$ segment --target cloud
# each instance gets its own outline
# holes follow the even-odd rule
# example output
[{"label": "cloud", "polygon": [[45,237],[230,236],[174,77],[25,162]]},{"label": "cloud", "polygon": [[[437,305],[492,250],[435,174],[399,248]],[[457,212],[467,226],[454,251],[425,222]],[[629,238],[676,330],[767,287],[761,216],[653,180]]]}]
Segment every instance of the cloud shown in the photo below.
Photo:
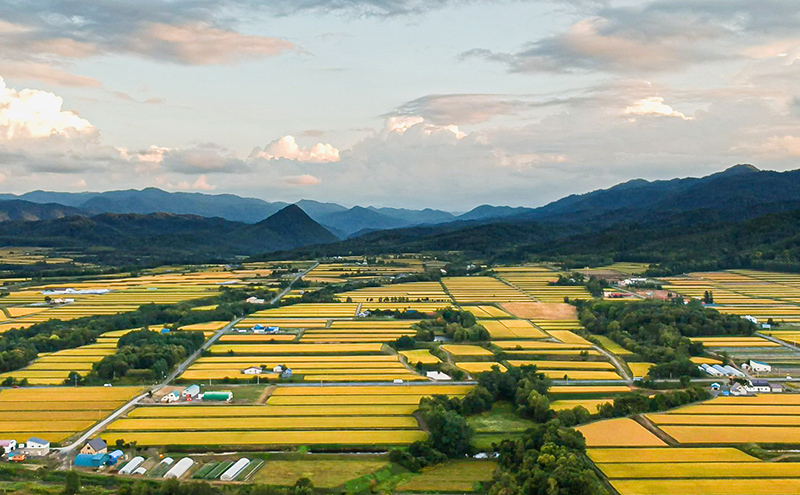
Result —
[{"label": "cloud", "polygon": [[[232,152],[223,147],[208,143],[204,143],[191,148],[162,150],[162,148],[151,147],[150,152],[143,155],[145,159],[139,161],[149,161],[153,163],[159,163],[163,169],[184,174],[211,173],[238,173],[248,171],[250,167]],[[162,159],[157,161],[160,154]]]},{"label": "cloud", "polygon": [[156,23],[147,26],[143,29],[139,38],[131,41],[130,50],[139,54],[155,58],[160,58],[188,65],[223,65],[232,64],[242,59],[268,57],[276,56],[295,48],[294,44],[286,40],[265,36],[244,35],[233,31],[216,28],[204,23],[199,23],[177,26],[161,23]]},{"label": "cloud", "polygon": [[284,159],[302,162],[321,163],[325,163],[338,162],[340,157],[339,150],[328,143],[318,143],[309,148],[300,147],[293,136],[287,135],[270,143],[262,149],[255,147],[250,156],[249,160],[259,159],[263,159],[268,161]]},{"label": "cloud", "polygon": [[282,183],[291,186],[313,186],[321,184],[321,180],[309,174],[304,174],[297,176],[288,176],[281,179]]},{"label": "cloud", "polygon": [[[243,19],[251,17],[254,11],[264,11],[258,3],[245,0],[202,0],[195,2],[171,2],[160,0],[144,0],[133,2],[91,2],[63,3],[38,0],[21,3],[14,0],[0,0],[0,60],[50,65],[54,60],[62,63],[102,55],[124,54],[188,65],[227,65],[250,59],[278,56],[297,47],[290,41],[262,34],[241,33],[236,27]],[[89,79],[63,74],[46,74],[39,68],[39,73],[28,70],[29,74],[71,85],[88,84]]]},{"label": "cloud", "polygon": [[52,93],[33,89],[24,89],[20,91],[8,87],[0,76],[0,138],[5,140],[46,138],[53,135],[68,136],[93,133],[95,129],[90,123],[73,112],[62,110],[63,99]]},{"label": "cloud", "polygon": [[[692,117],[687,117],[685,114],[675,110],[670,106],[664,103],[664,97],[653,96],[635,101],[633,104],[625,108],[622,115],[631,116],[650,116],[675,117],[685,120],[692,120]],[[634,123],[635,117],[629,118]]]},{"label": "cloud", "polygon": [[387,119],[386,123],[381,135],[384,139],[388,138],[393,134],[403,135],[410,131],[413,133],[420,133],[425,136],[442,135],[443,133],[449,137],[455,137],[458,141],[467,135],[458,128],[457,124],[450,124],[440,125],[426,122],[423,116],[409,115],[407,116],[392,116]]},{"label": "cloud", "polygon": [[580,19],[563,31],[533,40],[515,52],[496,51],[483,46],[463,52],[462,58],[477,57],[504,64],[513,72],[528,72],[579,73],[600,71],[614,73],[670,73],[707,63],[739,61],[790,52],[797,46],[800,18],[795,0],[766,0],[755,3],[743,0],[718,1],[714,0],[657,0],[620,4],[587,2]]},{"label": "cloud", "polygon": [[751,147],[754,151],[761,154],[783,157],[800,157],[800,137],[789,135],[784,136],[773,136],[769,138],[764,142]]},{"label": "cloud", "polygon": [[190,188],[194,190],[207,191],[211,191],[215,190],[218,186],[210,185],[207,181],[206,175],[202,175],[198,177],[198,178]]},{"label": "cloud", "polygon": [[97,79],[89,77],[76,75],[56,68],[51,64],[32,62],[10,61],[0,62],[0,72],[4,77],[22,80],[36,80],[48,84],[72,87],[99,87],[100,83]]}]

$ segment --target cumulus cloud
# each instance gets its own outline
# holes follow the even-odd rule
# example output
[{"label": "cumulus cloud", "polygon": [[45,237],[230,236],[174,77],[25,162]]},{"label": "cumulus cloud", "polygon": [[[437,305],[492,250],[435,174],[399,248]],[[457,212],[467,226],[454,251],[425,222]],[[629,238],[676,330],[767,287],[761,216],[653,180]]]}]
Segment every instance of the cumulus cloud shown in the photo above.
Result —
[{"label": "cumulus cloud", "polygon": [[318,143],[309,148],[301,147],[297,142],[294,136],[286,135],[270,143],[262,149],[256,147],[250,155],[250,159],[263,159],[268,161],[284,159],[302,162],[321,163],[325,163],[338,162],[340,157],[340,151],[328,143]]},{"label": "cumulus cloud", "polygon": [[623,115],[629,116],[629,120],[636,121],[635,116],[649,116],[676,117],[685,120],[692,120],[692,117],[688,117],[683,113],[675,110],[670,106],[664,103],[664,97],[654,96],[635,101],[632,105],[625,108]]},{"label": "cumulus cloud", "polygon": [[769,138],[764,142],[751,147],[752,150],[767,155],[782,157],[800,157],[800,137],[789,135],[784,136],[773,136]]},{"label": "cumulus cloud", "polygon": [[92,134],[95,129],[90,123],[73,112],[62,109],[64,99],[49,92],[32,89],[25,89],[18,91],[7,86],[4,79],[0,76],[0,138],[8,140],[31,138],[45,138],[55,135],[68,136],[76,134]]}]

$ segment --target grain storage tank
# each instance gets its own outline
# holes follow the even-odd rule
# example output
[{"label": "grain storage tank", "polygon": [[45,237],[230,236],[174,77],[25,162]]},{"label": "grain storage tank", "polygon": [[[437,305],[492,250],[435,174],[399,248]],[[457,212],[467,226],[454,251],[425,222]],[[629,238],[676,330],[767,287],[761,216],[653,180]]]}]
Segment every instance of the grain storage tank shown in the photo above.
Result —
[{"label": "grain storage tank", "polygon": [[191,458],[185,457],[178,461],[164,476],[164,478],[179,478],[182,476],[193,466],[194,462]]},{"label": "grain storage tank", "polygon": [[136,456],[127,463],[119,470],[119,474],[130,474],[143,463],[145,459],[140,456]]},{"label": "grain storage tank", "polygon": [[220,477],[220,481],[231,481],[235,479],[249,464],[250,460],[246,458],[241,458],[235,463],[226,470]]}]

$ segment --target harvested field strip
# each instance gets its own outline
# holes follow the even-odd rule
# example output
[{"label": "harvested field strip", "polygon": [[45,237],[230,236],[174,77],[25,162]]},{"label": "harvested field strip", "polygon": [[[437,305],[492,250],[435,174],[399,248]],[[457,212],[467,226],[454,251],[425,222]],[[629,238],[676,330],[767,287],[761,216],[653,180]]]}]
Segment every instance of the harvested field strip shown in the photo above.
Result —
[{"label": "harvested field strip", "polygon": [[548,342],[530,341],[520,341],[492,341],[492,344],[506,350],[556,350],[579,349],[591,347],[589,345]]},{"label": "harvested field strip", "polygon": [[753,427],[707,426],[686,426],[666,425],[659,428],[682,444],[706,444],[710,445],[755,443],[776,444],[800,444],[800,428],[789,426],[757,426]]},{"label": "harvested field strip", "polygon": [[599,370],[615,370],[614,365],[608,362],[596,361],[559,361],[537,360],[509,360],[508,363],[513,366],[536,365],[539,370],[556,369],[576,369]]},{"label": "harvested field strip", "polygon": [[234,430],[261,431],[286,430],[349,429],[418,429],[418,424],[414,416],[377,416],[339,417],[311,416],[313,417],[243,417],[229,418],[143,418],[121,419],[113,422],[106,430],[111,431],[189,431]]},{"label": "harvested field strip", "polygon": [[180,407],[168,406],[160,406],[140,407],[135,409],[128,414],[128,418],[203,418],[226,417],[246,417],[315,416],[401,416],[410,415],[417,409],[417,405],[388,405],[340,406],[336,407],[318,406],[235,406],[228,405],[218,406],[197,406],[193,405]]},{"label": "harvested field strip", "polygon": [[558,340],[566,344],[576,344],[588,346],[592,346],[592,343],[583,338],[569,330],[556,330],[546,329],[547,333]]},{"label": "harvested field strip", "polygon": [[800,479],[794,478],[787,478],[783,479],[721,479],[664,480],[615,480],[610,483],[621,495],[764,495],[795,495],[800,494]]},{"label": "harvested field strip", "polygon": [[35,402],[13,401],[4,402],[0,399],[0,411],[40,411],[44,410],[57,411],[111,411],[117,409],[126,403],[123,401],[103,401],[93,402],[89,401],[83,402],[79,401],[73,402]]},{"label": "harvested field strip", "polygon": [[729,463],[754,462],[759,460],[735,448],[728,447],[708,448],[691,448],[673,447],[668,449],[658,448],[610,448],[588,449],[587,454],[592,461],[599,464],[620,463],[661,463],[665,462],[674,463],[684,462],[689,463],[698,463],[721,462]]},{"label": "harvested field strip", "polygon": [[439,358],[431,354],[428,349],[424,349],[418,350],[399,351],[399,354],[404,356],[409,363],[413,365],[417,363],[428,364],[436,364],[442,361]]},{"label": "harvested field strip", "polygon": [[479,373],[488,372],[492,371],[492,367],[496,367],[502,372],[508,371],[502,364],[495,362],[459,362],[455,364],[457,367],[466,371],[470,373]]},{"label": "harvested field strip", "polygon": [[591,423],[575,428],[585,436],[587,447],[635,447],[666,446],[666,444],[652,433],[633,420],[626,418],[619,418]]},{"label": "harvested field strip", "polygon": [[714,405],[706,403],[706,404],[689,405],[666,413],[666,414],[678,416],[683,415],[786,415],[800,415],[800,405],[772,405],[768,404],[758,405]]},{"label": "harvested field strip", "polygon": [[622,379],[616,372],[612,371],[579,370],[541,370],[540,372],[551,379],[562,379],[566,376],[568,379],[577,380],[620,380]]},{"label": "harvested field strip", "polygon": [[492,352],[485,348],[473,345],[454,345],[448,344],[440,346],[441,349],[456,357],[467,356],[493,356]]},{"label": "harvested field strip", "polygon": [[39,410],[17,411],[0,411],[0,425],[4,426],[5,422],[16,421],[23,421],[27,422],[34,421],[50,421],[55,420],[64,421],[68,420],[77,421],[90,421],[95,422],[105,418],[109,415],[109,411],[105,411],[92,409],[93,410],[75,411]]},{"label": "harvested field strip", "polygon": [[218,340],[218,342],[229,343],[248,343],[255,342],[260,343],[293,341],[298,336],[294,334],[267,334],[263,335],[257,334],[230,334],[221,336]]},{"label": "harvested field strip", "polygon": [[[770,463],[758,461],[756,462],[741,462],[732,467],[728,462],[672,463],[627,463],[599,464],[598,466],[609,479],[656,479],[665,478],[669,479],[682,478],[746,478],[786,478],[799,475],[797,463]],[[800,478],[796,481],[800,484]]]},{"label": "harvested field strip", "polygon": [[764,394],[762,395],[737,397],[729,396],[718,397],[706,403],[707,404],[757,404],[788,405],[800,405],[800,395],[794,395],[788,394],[784,395],[776,394]]},{"label": "harvested field strip", "polygon": [[365,382],[392,381],[398,379],[405,381],[425,381],[429,380],[425,377],[409,372],[405,374],[362,375],[357,375],[353,374],[347,375],[311,375],[309,374],[304,376],[305,381],[312,382]]},{"label": "harvested field strip", "polygon": [[578,356],[582,355],[593,356],[599,356],[602,354],[598,351],[593,349],[575,349],[571,350],[557,349],[532,349],[528,350],[505,350],[504,352],[508,355],[516,357],[517,356]]},{"label": "harvested field strip", "polygon": [[108,432],[101,435],[103,439],[112,444],[118,439],[123,439],[127,442],[135,441],[139,445],[150,446],[173,445],[257,445],[270,446],[293,445],[403,445],[426,439],[427,435],[423,431],[407,430],[332,430],[330,431],[231,431],[209,432],[149,432],[145,433],[133,432]]},{"label": "harvested field strip", "polygon": [[50,401],[100,401],[127,400],[135,396],[141,389],[137,387],[80,387],[76,388],[71,387],[67,388],[45,389],[28,389],[24,388],[12,389],[8,389],[0,391],[0,402],[20,401],[31,402],[47,402],[49,406]]},{"label": "harvested field strip", "polygon": [[94,421],[88,420],[79,421],[73,420],[59,420],[52,418],[51,420],[39,421],[3,421],[0,425],[0,434],[27,433],[34,433],[42,431],[59,432],[76,432],[84,430],[94,424]]},{"label": "harvested field strip", "polygon": [[[356,355],[344,357],[340,356],[333,356],[283,355],[263,357],[257,357],[256,360],[274,362],[280,365],[283,361],[304,362],[361,362],[365,361],[396,362],[398,356],[386,354],[380,354],[376,355]],[[199,364],[208,363],[239,363],[245,365],[252,364],[254,358],[243,356],[213,356],[209,357],[201,357],[195,363]]]},{"label": "harvested field strip", "polygon": [[620,386],[614,385],[610,386],[552,386],[548,389],[548,393],[553,395],[566,394],[584,394],[588,395],[595,394],[606,394],[627,393],[631,391],[630,387],[619,385]]},{"label": "harvested field strip", "polygon": [[589,412],[593,414],[597,412],[599,407],[603,404],[614,402],[612,399],[575,399],[571,400],[557,400],[550,403],[550,408],[556,411],[567,409],[572,409],[579,406],[586,408]]},{"label": "harvested field strip", "polygon": [[338,354],[361,353],[379,353],[384,345],[379,343],[373,344],[363,343],[361,344],[279,344],[221,345],[214,345],[210,347],[209,352],[213,354],[227,354],[231,352],[238,354],[250,355],[271,354]]},{"label": "harvested field strip", "polygon": [[470,391],[473,387],[469,385],[434,385],[412,386],[398,386],[390,385],[388,386],[348,386],[338,387],[334,386],[330,387],[278,387],[272,394],[273,397],[280,396],[296,396],[300,395],[307,396],[314,396],[331,395],[335,396],[350,395],[363,395],[367,394],[384,395],[432,395],[436,394],[455,395],[463,395]]},{"label": "harvested field strip", "polygon": [[267,405],[294,405],[298,406],[311,405],[410,405],[418,405],[421,398],[429,395],[367,395],[365,396],[273,396],[267,400]]},{"label": "harvested field strip", "polygon": [[654,423],[658,425],[704,425],[729,426],[800,426],[800,415],[791,416],[781,415],[707,415],[681,414],[650,414],[646,416]]},{"label": "harvested field strip", "polygon": [[[407,370],[399,361],[387,362],[378,361],[374,362],[367,361],[347,362],[295,362],[288,359],[281,361],[281,364],[285,364],[290,367],[295,371],[302,369],[352,369],[379,368],[385,370]],[[250,365],[260,365],[259,360],[256,358],[247,363],[237,366],[226,363],[201,363],[191,366],[191,370],[234,370],[238,371]]]}]

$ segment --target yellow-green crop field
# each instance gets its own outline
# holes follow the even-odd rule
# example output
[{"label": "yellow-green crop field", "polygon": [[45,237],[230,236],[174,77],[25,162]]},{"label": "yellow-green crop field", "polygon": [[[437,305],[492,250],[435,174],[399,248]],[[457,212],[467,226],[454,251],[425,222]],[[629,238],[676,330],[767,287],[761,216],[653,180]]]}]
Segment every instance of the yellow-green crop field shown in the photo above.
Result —
[{"label": "yellow-green crop field", "polygon": [[688,445],[733,445],[749,443],[778,444],[800,444],[800,428],[792,426],[699,426],[665,425],[659,428],[680,443]]},{"label": "yellow-green crop field", "polygon": [[508,363],[513,366],[518,367],[529,365],[535,365],[540,370],[616,370],[612,363],[601,361],[583,361],[529,360],[509,360]]},{"label": "yellow-green crop field", "polygon": [[423,469],[420,474],[415,476],[409,481],[398,486],[398,490],[404,492],[472,492],[476,482],[491,480],[494,472],[497,468],[497,464],[493,461],[483,460],[454,460],[443,464]]},{"label": "yellow-green crop field", "polygon": [[493,356],[492,352],[482,347],[474,345],[458,344],[447,344],[445,345],[441,345],[440,348],[455,357]]},{"label": "yellow-green crop field", "polygon": [[706,463],[710,462],[731,463],[746,463],[758,461],[758,459],[732,447],[690,448],[675,447],[667,449],[659,448],[592,448],[587,450],[587,454],[592,461],[598,464],[625,463]]},{"label": "yellow-green crop field", "polygon": [[667,446],[663,441],[632,419],[626,418],[618,418],[616,419],[604,420],[580,426],[575,428],[584,435],[587,447],[642,447]]},{"label": "yellow-green crop field", "polygon": [[489,333],[492,339],[542,339],[547,338],[547,334],[536,328],[532,324],[525,320],[519,320],[505,319],[503,320],[479,320],[478,323],[485,327]]},{"label": "yellow-green crop field", "polygon": [[129,413],[127,418],[208,418],[231,417],[297,417],[320,416],[404,416],[411,415],[417,408],[417,404],[405,405],[348,405],[335,407],[321,406],[285,406],[271,405],[267,407],[263,406],[247,406],[229,405],[219,406],[193,405],[189,407],[171,407],[167,406],[139,407]]},{"label": "yellow-green crop field", "polygon": [[218,445],[233,446],[251,446],[332,445],[350,445],[357,446],[380,445],[403,445],[426,439],[427,435],[423,431],[415,430],[328,430],[324,431],[217,431],[213,432],[203,431],[155,432],[134,432],[124,431],[103,433],[100,437],[112,444],[121,439],[128,443],[133,441],[142,446],[161,446],[165,445],[186,446],[214,446]]},{"label": "yellow-green crop field", "polygon": [[177,418],[132,418],[115,420],[106,431],[206,431],[223,430],[227,431],[246,430],[283,430],[378,429],[418,429],[418,424],[414,416],[363,416],[353,417],[335,416],[331,417],[323,416],[301,417],[256,417],[191,418],[187,417]]},{"label": "yellow-green crop field", "polygon": [[589,370],[540,370],[544,375],[551,379],[564,379],[564,377],[573,380],[620,380],[622,379],[615,371]]},{"label": "yellow-green crop field", "polygon": [[399,354],[405,357],[410,364],[414,365],[417,363],[421,363],[425,365],[430,365],[438,363],[442,361],[437,357],[431,354],[428,349],[423,349],[419,350],[415,350],[399,351]]},{"label": "yellow-green crop field", "polygon": [[0,391],[0,437],[13,437],[18,434],[40,437],[55,443],[60,442],[90,427],[139,393],[140,389],[136,387],[81,387],[77,388],[29,388],[7,389]]},{"label": "yellow-green crop field", "polygon": [[495,362],[459,362],[455,364],[459,368],[472,374],[477,373],[491,372],[493,367],[497,367],[499,371],[503,372],[507,371],[506,367],[499,363]]},{"label": "yellow-green crop field", "polygon": [[[699,425],[722,426],[800,426],[800,415],[743,415],[739,414],[731,415],[718,414],[712,415],[682,414],[647,414],[647,418],[657,425]],[[774,407],[780,409],[779,405]]]}]

